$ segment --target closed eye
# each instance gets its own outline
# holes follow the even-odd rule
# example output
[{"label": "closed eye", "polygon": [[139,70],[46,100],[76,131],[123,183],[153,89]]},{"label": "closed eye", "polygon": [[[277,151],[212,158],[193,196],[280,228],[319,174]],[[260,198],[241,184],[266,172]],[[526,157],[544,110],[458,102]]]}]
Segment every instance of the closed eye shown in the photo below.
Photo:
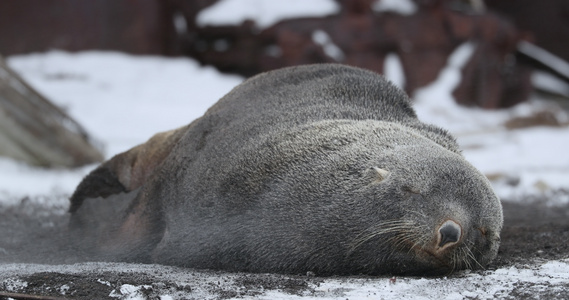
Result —
[{"label": "closed eye", "polygon": [[420,191],[418,189],[408,186],[403,186],[402,189],[403,192],[419,195],[421,195]]}]

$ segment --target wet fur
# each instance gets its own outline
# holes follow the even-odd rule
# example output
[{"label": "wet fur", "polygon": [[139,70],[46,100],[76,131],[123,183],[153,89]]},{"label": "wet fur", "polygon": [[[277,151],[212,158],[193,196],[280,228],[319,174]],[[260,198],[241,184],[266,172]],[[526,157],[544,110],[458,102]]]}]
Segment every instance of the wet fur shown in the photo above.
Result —
[{"label": "wet fur", "polygon": [[[464,160],[453,137],[438,127],[420,123],[406,95],[376,74],[365,70],[332,64],[286,68],[253,77],[237,87],[207,111],[205,115],[183,128],[155,136],[148,142],[109,160],[84,179],[71,199],[72,228],[77,234],[77,240],[96,256],[106,259],[152,262],[200,268],[261,272],[302,273],[310,271],[320,274],[445,273],[464,268],[478,268],[490,262],[496,256],[502,221],[501,206],[485,177]],[[447,219],[457,220],[463,226],[464,236],[462,242],[450,249],[436,250],[436,228]]]}]

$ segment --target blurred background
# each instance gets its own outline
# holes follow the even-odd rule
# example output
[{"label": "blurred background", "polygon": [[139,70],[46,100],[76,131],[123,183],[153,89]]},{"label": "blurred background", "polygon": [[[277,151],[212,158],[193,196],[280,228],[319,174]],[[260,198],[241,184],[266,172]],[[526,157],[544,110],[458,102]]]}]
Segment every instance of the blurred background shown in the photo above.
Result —
[{"label": "blurred background", "polygon": [[566,63],[569,59],[569,2],[562,0],[357,0],[314,0],[307,4],[297,1],[197,0],[20,0],[0,2],[0,53],[5,56],[58,49],[69,51],[96,50],[111,50],[129,53],[192,57],[202,64],[212,65],[221,71],[250,76],[260,72],[291,65],[326,62],[339,62],[383,72],[386,58],[393,53],[400,59],[405,75],[405,90],[409,93],[434,81],[454,49],[466,41],[474,41],[477,45],[474,55],[462,71],[462,80],[453,93],[458,103],[489,108],[508,107],[526,100],[534,87],[529,77],[535,69],[544,69],[564,82],[569,82],[568,70],[557,71],[558,64],[547,59],[553,57]]},{"label": "blurred background", "polygon": [[[0,154],[33,166],[66,168],[90,165],[144,141],[156,132],[182,126],[197,117],[220,97],[245,78],[264,71],[300,64],[334,62],[366,68],[383,74],[411,95],[421,119],[445,127],[457,136],[467,158],[491,179],[511,190],[522,186],[539,191],[566,191],[569,184],[568,126],[569,86],[569,2],[565,0],[228,0],[19,0],[0,2],[0,55],[6,59],[0,61]],[[78,176],[73,174],[71,182],[61,189],[66,193],[75,186]],[[27,173],[10,163],[0,161],[9,171]]]}]

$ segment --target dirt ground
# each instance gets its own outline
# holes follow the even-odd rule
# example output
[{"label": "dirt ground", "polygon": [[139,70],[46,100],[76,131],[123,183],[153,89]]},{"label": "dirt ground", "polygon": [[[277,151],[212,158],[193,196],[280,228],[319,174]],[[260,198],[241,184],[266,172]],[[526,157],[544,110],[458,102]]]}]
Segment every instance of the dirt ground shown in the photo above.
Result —
[{"label": "dirt ground", "polygon": [[[522,266],[531,262],[564,259],[569,258],[569,205],[561,206],[547,206],[547,199],[529,198],[522,201],[503,201],[505,223],[501,236],[501,246],[497,259],[487,268],[491,270],[512,266]],[[62,232],[68,217],[64,207],[53,206],[48,209],[42,205],[24,198],[19,205],[13,206],[0,205],[0,263],[45,263],[49,264],[72,263],[79,259],[72,253],[67,251],[64,245],[54,241],[61,241],[64,237]],[[108,272],[104,271],[70,274],[62,272],[39,272],[21,276],[18,280],[29,283],[15,294],[10,294],[7,283],[0,281],[0,299],[43,299],[63,299],[61,294],[72,295],[72,299],[117,299],[111,294],[125,284],[146,285],[140,292],[149,299],[160,299],[156,291],[168,288],[174,295],[176,291],[191,291],[192,287],[158,278],[160,274],[123,271]],[[223,289],[219,282],[212,282],[210,287],[221,300],[239,296],[253,296],[263,290],[278,288],[294,295],[310,294],[310,289],[322,279],[316,277],[255,274],[237,274],[233,279],[240,287],[239,291]],[[552,299],[556,297],[545,289],[538,295],[528,295],[521,286],[517,295],[521,298]],[[569,190],[559,190],[553,195],[569,195]],[[67,290],[62,294],[63,286]],[[44,297],[34,298],[30,295]],[[568,282],[565,290],[569,290]],[[106,284],[101,284],[102,279]]]}]

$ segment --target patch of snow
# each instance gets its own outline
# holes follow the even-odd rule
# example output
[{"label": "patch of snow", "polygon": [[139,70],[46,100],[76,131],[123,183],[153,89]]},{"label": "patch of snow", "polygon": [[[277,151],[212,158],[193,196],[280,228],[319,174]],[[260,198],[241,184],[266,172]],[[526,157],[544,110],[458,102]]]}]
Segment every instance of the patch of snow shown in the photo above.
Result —
[{"label": "patch of snow", "polygon": [[312,34],[312,38],[314,42],[322,47],[326,55],[334,59],[335,61],[340,62],[344,60],[345,56],[342,50],[338,46],[334,44],[330,37],[325,31],[321,30],[315,30]]},{"label": "patch of snow", "polygon": [[102,279],[97,279],[97,282],[102,283],[100,284],[106,285],[110,287],[111,285],[109,281],[101,280]]},{"label": "patch of snow", "polygon": [[391,12],[396,13],[402,15],[411,15],[417,12],[418,8],[416,4],[411,0],[378,0],[373,4],[372,9],[377,12]]},{"label": "patch of snow", "polygon": [[196,21],[199,26],[239,25],[246,20],[253,20],[259,29],[264,29],[280,21],[285,19],[305,17],[320,17],[339,13],[340,7],[334,0],[312,0],[308,1],[302,0],[273,1],[269,0],[222,0],[202,10],[197,16]]},{"label": "patch of snow", "polygon": [[19,279],[15,278],[9,278],[0,283],[0,287],[9,292],[16,292],[28,286],[28,283]]},{"label": "patch of snow", "polygon": [[144,289],[148,289],[152,287],[149,285],[144,285],[136,286],[129,284],[123,284],[119,289],[119,291],[113,290],[109,295],[109,297],[118,298],[122,300],[145,300],[146,298],[142,292],[141,290]]},{"label": "patch of snow", "polygon": [[518,51],[535,59],[552,69],[561,74],[567,78],[569,78],[569,63],[563,59],[544,49],[526,41],[520,41],[517,46]]},{"label": "patch of snow", "polygon": [[457,87],[461,79],[461,68],[467,63],[475,49],[476,45],[472,42],[466,42],[456,48],[450,56],[449,55],[447,66],[441,70],[436,80],[432,83],[416,91],[413,98],[415,99],[417,105],[421,105],[422,103],[436,101],[441,104],[454,106],[454,99],[451,92]]},{"label": "patch of snow", "polygon": [[[74,190],[82,178],[90,172],[96,165],[91,165],[75,169],[55,169],[55,170],[32,166],[6,158],[0,157],[0,189],[0,198],[3,204],[13,205],[19,203],[21,199],[28,197],[30,199],[34,201],[40,201],[50,194],[57,197],[50,197],[52,202],[58,199],[67,203],[66,199]],[[63,204],[61,203],[50,203],[53,204]]]},{"label": "patch of snow", "polygon": [[394,53],[389,53],[385,58],[383,75],[395,85],[403,90],[405,88],[406,80],[401,61],[398,55]]},{"label": "patch of snow", "polygon": [[561,95],[569,96],[569,84],[568,84],[560,79],[549,73],[544,72],[540,71],[533,71],[531,79],[533,86],[539,89],[553,93]]},{"label": "patch of snow", "polygon": [[59,289],[59,293],[63,295],[64,295],[68,292],[70,288],[69,285],[66,284],[62,285]]}]

